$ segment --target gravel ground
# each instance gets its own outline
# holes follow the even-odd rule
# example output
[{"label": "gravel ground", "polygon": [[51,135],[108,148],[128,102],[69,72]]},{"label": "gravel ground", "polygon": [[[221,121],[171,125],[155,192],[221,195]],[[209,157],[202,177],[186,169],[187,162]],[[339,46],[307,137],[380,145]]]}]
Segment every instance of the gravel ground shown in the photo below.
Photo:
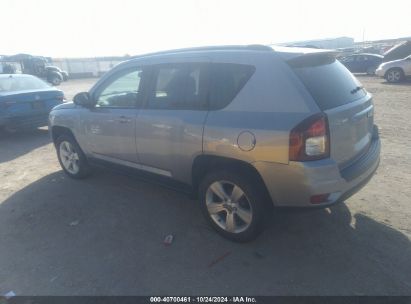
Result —
[{"label": "gravel ground", "polygon": [[[13,290],[18,295],[188,295],[192,294],[211,295],[407,295],[411,295],[411,186],[411,82],[392,86],[377,78],[362,76],[360,80],[374,96],[376,107],[376,122],[380,128],[383,147],[380,167],[375,176],[365,188],[345,202],[328,209],[305,212],[277,212],[266,232],[253,243],[237,244],[222,239],[208,227],[194,201],[179,193],[151,184],[101,169],[90,179],[79,181],[69,179],[61,171],[45,127],[36,131],[0,136],[0,294]],[[60,86],[70,99],[76,92],[87,90],[96,79],[69,80]],[[165,247],[162,240],[170,233],[176,236],[171,246]]]}]

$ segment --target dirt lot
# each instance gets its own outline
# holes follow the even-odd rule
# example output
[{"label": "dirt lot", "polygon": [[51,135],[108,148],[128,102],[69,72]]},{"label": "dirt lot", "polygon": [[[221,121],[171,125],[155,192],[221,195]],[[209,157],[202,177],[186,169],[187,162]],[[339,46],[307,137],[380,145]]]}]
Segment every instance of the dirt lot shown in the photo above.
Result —
[{"label": "dirt lot", "polygon": [[[79,181],[68,179],[61,171],[46,129],[0,137],[0,294],[13,290],[17,295],[111,295],[162,294],[185,295],[191,294],[310,295],[411,295],[411,289],[411,144],[411,83],[389,85],[376,78],[360,77],[366,88],[374,94],[376,109],[376,122],[380,127],[383,146],[381,164],[377,174],[363,190],[344,203],[328,209],[299,213],[281,211],[275,215],[269,228],[257,241],[246,244],[237,244],[226,241],[209,229],[194,201],[179,193],[121,175],[101,170],[90,179]],[[95,79],[70,81],[61,86],[69,99],[75,93],[89,88]],[[167,248],[162,243],[164,236],[171,233],[176,236],[173,244]]]}]

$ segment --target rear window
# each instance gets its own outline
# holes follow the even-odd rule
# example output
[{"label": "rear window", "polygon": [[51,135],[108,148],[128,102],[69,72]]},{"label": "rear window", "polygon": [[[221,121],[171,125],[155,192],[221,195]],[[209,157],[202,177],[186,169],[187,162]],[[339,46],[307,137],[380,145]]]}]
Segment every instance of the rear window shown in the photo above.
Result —
[{"label": "rear window", "polygon": [[288,63],[304,84],[315,100],[322,111],[326,110],[347,104],[365,96],[366,92],[359,81],[337,60],[332,56],[324,56],[300,57],[292,60]]},{"label": "rear window", "polygon": [[224,63],[211,63],[210,80],[210,88],[209,97],[210,109],[213,110],[221,109],[227,106],[235,97],[248,81],[255,71],[255,67],[248,65]]},{"label": "rear window", "polygon": [[35,77],[23,76],[13,77],[15,76],[9,76],[11,77],[4,78],[0,78],[0,92],[8,92],[28,90],[33,90],[44,89],[49,87],[49,85],[43,81]]}]

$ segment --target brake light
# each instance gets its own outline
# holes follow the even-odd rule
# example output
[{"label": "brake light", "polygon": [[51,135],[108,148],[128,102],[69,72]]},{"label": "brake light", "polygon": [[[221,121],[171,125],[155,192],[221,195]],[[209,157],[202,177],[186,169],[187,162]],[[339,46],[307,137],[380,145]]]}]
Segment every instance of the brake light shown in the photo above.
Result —
[{"label": "brake light", "polygon": [[329,147],[329,134],[328,121],[326,115],[322,113],[309,117],[298,125],[291,131],[289,141],[289,157],[290,161],[306,161],[322,159],[329,157],[330,148]]},{"label": "brake light", "polygon": [[319,204],[328,202],[328,201],[330,194],[328,193],[324,193],[326,194],[320,194],[311,196],[310,199],[310,203],[313,204]]}]

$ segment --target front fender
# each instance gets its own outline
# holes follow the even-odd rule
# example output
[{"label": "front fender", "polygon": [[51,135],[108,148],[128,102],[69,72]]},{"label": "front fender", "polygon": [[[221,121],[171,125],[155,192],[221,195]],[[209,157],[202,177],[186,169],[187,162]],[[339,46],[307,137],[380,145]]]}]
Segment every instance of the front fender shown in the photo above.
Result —
[{"label": "front fender", "polygon": [[63,104],[56,107],[50,112],[49,117],[49,131],[52,137],[53,135],[53,130],[57,127],[61,128],[65,128],[71,131],[80,146],[86,154],[88,154],[87,143],[85,133],[82,127],[81,121],[82,113],[85,109],[75,105],[73,106],[69,104]]}]

